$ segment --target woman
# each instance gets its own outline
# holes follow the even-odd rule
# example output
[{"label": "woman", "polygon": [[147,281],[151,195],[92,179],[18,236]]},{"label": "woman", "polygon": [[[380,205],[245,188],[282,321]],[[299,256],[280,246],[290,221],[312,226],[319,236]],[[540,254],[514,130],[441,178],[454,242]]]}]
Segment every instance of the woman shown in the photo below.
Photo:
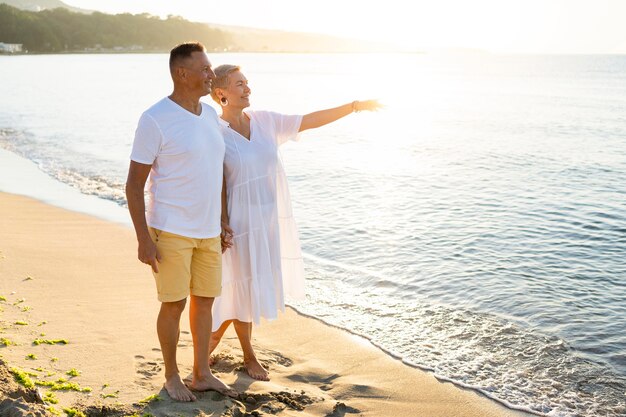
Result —
[{"label": "woman", "polygon": [[216,78],[213,83],[211,96],[222,107],[221,122],[226,148],[224,164],[224,181],[222,218],[223,234],[223,264],[222,295],[216,298],[213,307],[213,331],[210,347],[212,353],[228,326],[233,323],[243,351],[245,369],[251,377],[258,380],[269,380],[268,372],[257,359],[251,343],[253,322],[258,325],[261,317],[271,320],[276,318],[279,310],[284,311],[284,295],[296,298],[304,297],[304,271],[296,225],[292,213],[286,177],[277,154],[278,146],[290,139],[297,140],[299,132],[325,125],[357,111],[376,110],[381,107],[377,101],[357,101],[337,107],[304,115],[287,115],[263,111],[242,111],[250,106],[248,81],[237,65],[223,65],[215,68]]}]

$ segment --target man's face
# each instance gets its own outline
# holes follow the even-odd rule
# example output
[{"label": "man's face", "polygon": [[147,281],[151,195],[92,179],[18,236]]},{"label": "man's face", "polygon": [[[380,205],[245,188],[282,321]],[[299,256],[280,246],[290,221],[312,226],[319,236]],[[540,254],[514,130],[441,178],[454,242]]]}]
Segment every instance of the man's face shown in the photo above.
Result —
[{"label": "man's face", "polygon": [[186,83],[191,90],[202,96],[209,94],[211,90],[212,83],[215,78],[215,74],[211,68],[211,64],[205,52],[194,51],[184,66],[186,77]]}]

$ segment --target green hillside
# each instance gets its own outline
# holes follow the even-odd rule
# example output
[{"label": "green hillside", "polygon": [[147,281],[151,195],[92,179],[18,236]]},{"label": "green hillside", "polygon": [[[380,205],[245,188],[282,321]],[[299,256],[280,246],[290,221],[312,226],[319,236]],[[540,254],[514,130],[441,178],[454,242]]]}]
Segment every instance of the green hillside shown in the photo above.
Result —
[{"label": "green hillside", "polygon": [[[172,46],[184,41],[199,40],[211,51],[297,52],[354,52],[389,51],[397,49],[387,44],[340,38],[322,34],[299,33],[191,22],[175,15],[164,19],[147,14],[121,14],[113,15],[77,9],[79,13],[68,10],[68,5],[58,0],[0,0],[0,42],[23,44],[23,50],[32,53],[98,52],[161,52],[170,50]],[[7,1],[17,4],[19,8],[8,5]],[[41,11],[32,11],[29,7]]]},{"label": "green hillside", "polygon": [[221,30],[211,28],[205,24],[189,22],[177,17],[170,17],[165,20],[145,14],[138,15],[124,14],[112,15],[96,12],[89,14],[75,13],[63,8],[34,12],[21,10],[5,4],[0,4],[0,43],[22,43],[24,48],[30,52],[59,52],[99,50],[131,50],[158,51],[171,49],[172,45],[188,40],[197,40],[205,44],[208,49],[222,49],[229,46],[231,42],[228,34]]}]

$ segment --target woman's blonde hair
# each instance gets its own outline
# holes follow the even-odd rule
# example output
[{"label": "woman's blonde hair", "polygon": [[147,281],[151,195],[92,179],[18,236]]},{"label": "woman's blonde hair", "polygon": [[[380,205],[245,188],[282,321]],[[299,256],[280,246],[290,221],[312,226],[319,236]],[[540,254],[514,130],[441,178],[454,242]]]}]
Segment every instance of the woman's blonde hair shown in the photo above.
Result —
[{"label": "woman's blonde hair", "polygon": [[229,75],[234,72],[240,70],[240,66],[227,64],[217,66],[214,70],[216,77],[212,84],[211,93],[211,98],[219,104],[221,99],[216,95],[215,90],[217,88],[227,89],[229,82]]}]

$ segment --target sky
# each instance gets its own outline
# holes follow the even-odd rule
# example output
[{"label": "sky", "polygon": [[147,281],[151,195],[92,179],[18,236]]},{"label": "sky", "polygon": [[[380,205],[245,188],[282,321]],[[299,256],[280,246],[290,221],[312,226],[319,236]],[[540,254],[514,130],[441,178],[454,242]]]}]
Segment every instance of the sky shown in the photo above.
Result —
[{"label": "sky", "polygon": [[626,0],[374,0],[324,0],[308,1],[286,0],[176,0],[64,0],[69,5],[111,13],[148,13],[164,17],[170,14],[177,15],[193,21],[291,31],[320,33],[359,39],[383,41],[418,50],[445,48],[469,48],[501,53],[626,53],[626,26],[622,23],[626,15]]}]

